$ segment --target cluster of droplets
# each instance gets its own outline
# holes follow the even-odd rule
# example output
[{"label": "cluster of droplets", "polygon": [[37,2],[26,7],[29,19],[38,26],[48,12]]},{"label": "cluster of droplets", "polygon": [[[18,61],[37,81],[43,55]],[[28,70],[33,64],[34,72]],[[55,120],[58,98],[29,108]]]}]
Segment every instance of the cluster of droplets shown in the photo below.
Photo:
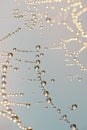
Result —
[{"label": "cluster of droplets", "polygon": [[[70,124],[70,120],[69,122],[67,115],[63,114],[62,114],[62,110],[61,109],[56,107],[56,106],[53,102],[52,98],[50,96],[50,92],[46,89],[47,83],[47,82],[45,79],[44,81],[42,75],[46,73],[46,71],[44,70],[39,69],[41,68],[40,65],[41,61],[39,56],[40,54],[41,46],[39,45],[37,45],[36,48],[38,50],[38,54],[37,53],[36,58],[37,56],[38,55],[38,56],[37,60],[40,61],[38,65],[36,62],[36,66],[34,68],[37,72],[37,79],[40,83],[40,87],[42,91],[43,96],[44,94],[45,100],[46,102],[52,106],[52,108],[55,108],[57,112],[58,113],[63,115],[61,117],[61,118],[58,119],[61,120],[65,121],[65,122]],[[73,111],[75,111],[78,107],[78,105],[76,104],[72,104],[72,105],[69,109]],[[70,125],[70,129],[71,127],[72,126],[72,130],[74,130],[75,127],[73,126],[75,125],[76,127],[76,124],[74,124],[74,125]],[[55,79],[51,79],[51,83],[54,83],[55,81]]]},{"label": "cluster of droplets", "polygon": [[[23,94],[25,93],[7,93],[7,89],[6,91],[7,87],[6,89],[7,83],[7,75],[10,61],[12,58],[14,54],[12,53],[8,53],[7,56],[7,62],[3,62],[2,66],[1,64],[2,68],[1,71],[2,69],[1,82],[1,90],[0,94],[2,97],[2,101],[0,103],[0,116],[1,115],[6,117],[10,120],[15,123],[17,123],[17,124],[19,127],[20,128],[23,130],[33,130],[31,129],[33,128],[24,126],[17,114],[12,110],[11,106],[13,105],[17,106],[30,108],[31,104],[29,103],[18,103],[11,101],[10,101],[9,97],[16,97],[20,95],[21,96],[25,95]],[[5,109],[1,109],[3,106],[4,108]]]},{"label": "cluster of droplets", "polygon": [[12,32],[7,34],[7,35],[2,38],[0,38],[0,44],[5,40],[12,36],[13,35],[17,34],[16,33],[21,31],[21,27],[19,27],[14,31]]}]

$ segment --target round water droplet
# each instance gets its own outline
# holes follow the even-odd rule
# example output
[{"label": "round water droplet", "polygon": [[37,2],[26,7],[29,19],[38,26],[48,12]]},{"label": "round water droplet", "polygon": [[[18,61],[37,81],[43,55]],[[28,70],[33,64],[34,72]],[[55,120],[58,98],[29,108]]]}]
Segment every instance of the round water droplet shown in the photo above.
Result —
[{"label": "round water droplet", "polygon": [[40,57],[43,57],[44,55],[44,53],[40,53]]},{"label": "round water droplet", "polygon": [[47,91],[45,91],[43,92],[44,96],[48,96],[49,94],[49,92]]},{"label": "round water droplet", "polygon": [[9,115],[10,114],[12,113],[12,109],[9,108],[7,111]]},{"label": "round water droplet", "polygon": [[1,78],[4,82],[6,79],[6,75],[2,75]]},{"label": "round water droplet", "polygon": [[6,85],[6,81],[2,81],[1,84],[4,88]]},{"label": "round water droplet", "polygon": [[30,108],[31,105],[28,103],[26,105],[27,108]]},{"label": "round water droplet", "polygon": [[76,110],[78,106],[75,104],[72,105],[72,110]]},{"label": "round water droplet", "polygon": [[42,70],[41,73],[43,75],[47,72],[44,70]]},{"label": "round water droplet", "polygon": [[34,130],[30,127],[25,130]]},{"label": "round water droplet", "polygon": [[48,18],[47,16],[46,21],[48,23],[52,22],[51,21],[51,18]]},{"label": "round water droplet", "polygon": [[78,77],[78,81],[81,82],[82,81],[82,77]]},{"label": "round water droplet", "polygon": [[51,79],[51,83],[54,83],[55,81],[55,79]]},{"label": "round water droplet", "polygon": [[52,101],[52,99],[51,98],[47,98],[46,101],[47,103],[51,103]]},{"label": "round water droplet", "polygon": [[76,130],[77,128],[76,124],[71,124],[70,126],[71,130]]},{"label": "round water droplet", "polygon": [[61,109],[57,109],[57,112],[60,113],[61,113]]},{"label": "round water droplet", "polygon": [[41,46],[39,45],[37,45],[36,48],[38,51],[40,50]]},{"label": "round water droplet", "polygon": [[3,99],[3,103],[6,104],[8,103],[8,99],[6,98],[7,99]]},{"label": "round water droplet", "polygon": [[39,64],[40,64],[40,60],[36,60],[36,63]]},{"label": "round water droplet", "polygon": [[12,115],[11,117],[13,122],[17,122],[19,119],[17,115]]},{"label": "round water droplet", "polygon": [[34,68],[35,70],[39,70],[40,67],[39,66],[35,66]]},{"label": "round water droplet", "polygon": [[2,93],[2,97],[5,98],[6,97],[6,93]]},{"label": "round water droplet", "polygon": [[67,119],[67,115],[63,115],[63,119],[66,120]]},{"label": "round water droplet", "polygon": [[36,58],[39,58],[41,56],[37,55],[36,54]]},{"label": "round water droplet", "polygon": [[15,48],[13,48],[14,53],[17,49]]},{"label": "round water droplet", "polygon": [[5,87],[1,87],[1,91],[4,92],[6,91]]},{"label": "round water droplet", "polygon": [[7,66],[5,65],[2,66],[3,71],[7,71]]},{"label": "round water droplet", "polygon": [[46,81],[42,81],[41,84],[43,87],[46,86]]},{"label": "round water droplet", "polygon": [[8,53],[8,57],[9,59],[13,57],[13,53]]}]

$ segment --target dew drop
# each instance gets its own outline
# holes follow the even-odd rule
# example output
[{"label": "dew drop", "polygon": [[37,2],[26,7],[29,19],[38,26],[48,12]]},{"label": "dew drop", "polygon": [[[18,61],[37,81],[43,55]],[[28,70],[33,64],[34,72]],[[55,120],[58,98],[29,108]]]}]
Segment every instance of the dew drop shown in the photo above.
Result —
[{"label": "dew drop", "polygon": [[71,130],[76,130],[77,128],[76,124],[71,124],[70,126]]},{"label": "dew drop", "polygon": [[19,119],[17,115],[14,115],[11,117],[13,122],[17,122]]},{"label": "dew drop", "polygon": [[40,60],[36,60],[36,63],[39,64],[40,64]]},{"label": "dew drop", "polygon": [[10,60],[13,56],[13,53],[8,53],[8,57]]},{"label": "dew drop", "polygon": [[46,101],[47,103],[51,103],[52,101],[52,99],[51,98],[47,98]]},{"label": "dew drop", "polygon": [[7,71],[7,66],[5,65],[2,66],[3,70],[3,71]]},{"label": "dew drop", "polygon": [[54,83],[55,81],[55,79],[51,79],[51,83]]},{"label": "dew drop", "polygon": [[45,97],[46,95],[46,98],[49,94],[49,92],[48,91],[44,91],[43,93]]},{"label": "dew drop", "polygon": [[73,104],[72,107],[71,111],[72,110],[76,110],[78,106],[75,104]]},{"label": "dew drop", "polygon": [[42,81],[41,84],[43,87],[46,86],[46,81]]},{"label": "dew drop", "polygon": [[37,51],[39,51],[41,47],[42,46],[38,45],[36,47]]},{"label": "dew drop", "polygon": [[35,66],[34,68],[35,70],[39,70],[40,67],[39,66]]},{"label": "dew drop", "polygon": [[17,49],[15,48],[13,48],[14,53]]}]

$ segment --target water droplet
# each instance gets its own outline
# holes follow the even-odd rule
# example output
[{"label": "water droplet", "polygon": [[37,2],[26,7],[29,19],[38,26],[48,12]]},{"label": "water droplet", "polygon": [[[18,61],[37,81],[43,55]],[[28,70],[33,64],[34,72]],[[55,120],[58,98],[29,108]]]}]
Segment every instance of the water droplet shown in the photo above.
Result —
[{"label": "water droplet", "polygon": [[76,110],[78,106],[75,104],[73,104],[71,110]]},{"label": "water droplet", "polygon": [[10,114],[12,113],[12,109],[9,108],[7,111],[9,115]]},{"label": "water droplet", "polygon": [[2,97],[5,98],[6,97],[6,93],[2,93]]},{"label": "water droplet", "polygon": [[67,115],[63,115],[63,120],[66,120],[67,119]]},{"label": "water droplet", "polygon": [[41,46],[39,45],[37,45],[36,48],[38,51],[40,50]]},{"label": "water droplet", "polygon": [[39,70],[40,67],[39,66],[35,66],[34,68],[35,70]]},{"label": "water droplet", "polygon": [[54,83],[55,81],[55,79],[51,79],[51,83]]},{"label": "water droplet", "polygon": [[52,101],[52,99],[50,98],[48,98],[46,99],[47,103],[51,103]]},{"label": "water droplet", "polygon": [[36,60],[36,63],[39,64],[40,64],[40,60]]},{"label": "water droplet", "polygon": [[39,55],[36,55],[36,58],[39,58]]},{"label": "water droplet", "polygon": [[34,130],[30,127],[25,130]]},{"label": "water droplet", "polygon": [[26,106],[28,108],[30,108],[31,105],[27,103]]},{"label": "water droplet", "polygon": [[70,127],[72,130],[76,130],[77,128],[76,124],[71,124]]},{"label": "water droplet", "polygon": [[46,18],[46,22],[49,23],[51,22],[51,18]]},{"label": "water droplet", "polygon": [[3,81],[6,80],[6,75],[2,75],[1,78]]},{"label": "water droplet", "polygon": [[13,48],[14,53],[17,49],[15,48]]},{"label": "water droplet", "polygon": [[44,55],[44,53],[40,53],[40,57],[43,57]]},{"label": "water droplet", "polygon": [[57,109],[57,112],[60,113],[61,113],[61,109]]},{"label": "water droplet", "polygon": [[6,81],[2,81],[1,84],[4,88],[6,85]]},{"label": "water droplet", "polygon": [[13,122],[17,122],[19,119],[17,115],[12,115],[14,116],[11,116]]},{"label": "water droplet", "polygon": [[8,53],[8,57],[10,60],[13,56],[13,53]]},{"label": "water droplet", "polygon": [[41,73],[43,75],[47,72],[44,70],[42,70]]},{"label": "water droplet", "polygon": [[82,77],[78,77],[78,81],[81,82],[82,81]]},{"label": "water droplet", "polygon": [[43,87],[46,86],[46,81],[42,81],[41,84]]},{"label": "water droplet", "polygon": [[7,66],[5,65],[2,66],[3,70],[3,71],[7,71]]},{"label": "water droplet", "polygon": [[48,96],[49,94],[49,92],[47,91],[45,91],[43,92],[44,96]]}]

